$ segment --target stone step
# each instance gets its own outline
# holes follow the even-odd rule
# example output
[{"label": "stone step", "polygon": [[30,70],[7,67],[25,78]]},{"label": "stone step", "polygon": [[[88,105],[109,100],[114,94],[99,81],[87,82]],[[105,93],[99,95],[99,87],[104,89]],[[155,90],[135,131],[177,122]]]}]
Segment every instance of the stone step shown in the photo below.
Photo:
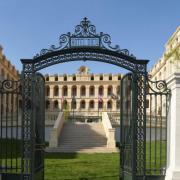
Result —
[{"label": "stone step", "polygon": [[80,123],[74,122],[76,123],[68,122],[64,124],[60,137],[59,143],[59,147],[55,148],[49,148],[50,151],[55,152],[102,152],[111,152],[115,150],[113,150],[107,149],[107,145],[106,147],[107,142],[107,138],[106,138],[104,129],[102,123],[89,123],[91,124],[84,123]]},{"label": "stone step", "polygon": [[65,153],[117,153],[120,151],[116,148],[111,148],[103,147],[105,148],[101,147],[97,147],[95,148],[91,148],[77,149],[73,148],[75,149],[68,149],[64,148],[66,149],[60,148],[48,148],[44,151],[54,153],[60,152]]}]

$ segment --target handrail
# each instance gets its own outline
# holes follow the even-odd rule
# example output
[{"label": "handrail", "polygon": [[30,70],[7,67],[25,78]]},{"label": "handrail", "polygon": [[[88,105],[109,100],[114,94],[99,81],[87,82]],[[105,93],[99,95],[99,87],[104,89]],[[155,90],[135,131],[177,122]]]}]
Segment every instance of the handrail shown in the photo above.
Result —
[{"label": "handrail", "polygon": [[54,124],[54,126],[51,131],[50,140],[50,147],[57,147],[58,145],[59,140],[61,132],[64,122],[64,114],[63,112],[59,112],[58,118],[57,119]]},{"label": "handrail", "polygon": [[107,140],[107,147],[110,148],[114,148],[116,147],[115,136],[115,128],[113,128],[107,112],[103,112],[102,115],[102,123],[106,134]]}]

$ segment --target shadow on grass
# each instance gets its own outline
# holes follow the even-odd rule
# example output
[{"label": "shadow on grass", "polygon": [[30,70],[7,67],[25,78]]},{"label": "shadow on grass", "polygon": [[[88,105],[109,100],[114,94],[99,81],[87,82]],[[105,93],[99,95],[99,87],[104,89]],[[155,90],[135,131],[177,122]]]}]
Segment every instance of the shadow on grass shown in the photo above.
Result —
[{"label": "shadow on grass", "polygon": [[45,158],[48,159],[73,159],[77,158],[77,153],[47,153],[46,151],[45,156]]}]

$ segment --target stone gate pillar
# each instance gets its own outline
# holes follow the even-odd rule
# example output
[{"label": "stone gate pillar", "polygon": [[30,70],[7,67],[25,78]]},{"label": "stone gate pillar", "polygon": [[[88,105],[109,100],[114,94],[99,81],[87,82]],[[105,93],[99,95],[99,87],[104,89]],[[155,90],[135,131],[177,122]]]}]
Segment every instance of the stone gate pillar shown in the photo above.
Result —
[{"label": "stone gate pillar", "polygon": [[166,176],[165,180],[180,180],[180,73],[173,73],[167,80],[167,84],[169,89],[171,89],[171,93],[170,106],[168,110],[168,120],[167,131],[168,135],[167,140],[167,167]]}]

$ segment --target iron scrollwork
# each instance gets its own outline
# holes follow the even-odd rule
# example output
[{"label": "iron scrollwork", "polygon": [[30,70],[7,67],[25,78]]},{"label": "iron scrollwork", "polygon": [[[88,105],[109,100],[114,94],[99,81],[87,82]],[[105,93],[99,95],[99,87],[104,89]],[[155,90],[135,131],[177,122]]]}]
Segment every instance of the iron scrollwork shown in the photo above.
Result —
[{"label": "iron scrollwork", "polygon": [[19,81],[9,80],[5,80],[1,82],[0,80],[0,92],[19,92],[19,90],[21,87],[21,82]]},{"label": "iron scrollwork", "polygon": [[[115,45],[114,47],[110,44],[112,44],[110,35],[102,32],[98,33],[96,33],[96,27],[93,25],[92,25],[90,21],[85,17],[80,23],[80,24],[75,27],[75,31],[71,34],[69,31],[67,34],[62,34],[59,38],[59,46],[51,45],[50,48],[46,49],[46,48],[41,50],[40,53],[36,54],[34,57],[34,59],[38,57],[46,54],[52,52],[64,49],[68,49],[74,47],[86,46],[87,47],[94,47],[92,46],[98,47],[102,49],[106,49],[117,52],[121,54],[124,54],[133,58],[136,59],[134,55],[129,53],[130,52],[126,49],[120,49],[119,45]],[[75,41],[75,45],[74,43],[71,43]]]},{"label": "iron scrollwork", "polygon": [[162,80],[155,81],[151,80],[151,75],[149,75],[148,78],[147,84],[148,90],[147,94],[148,93],[150,93],[149,91],[151,91],[153,93],[170,93],[170,89],[168,89],[166,81]]}]

